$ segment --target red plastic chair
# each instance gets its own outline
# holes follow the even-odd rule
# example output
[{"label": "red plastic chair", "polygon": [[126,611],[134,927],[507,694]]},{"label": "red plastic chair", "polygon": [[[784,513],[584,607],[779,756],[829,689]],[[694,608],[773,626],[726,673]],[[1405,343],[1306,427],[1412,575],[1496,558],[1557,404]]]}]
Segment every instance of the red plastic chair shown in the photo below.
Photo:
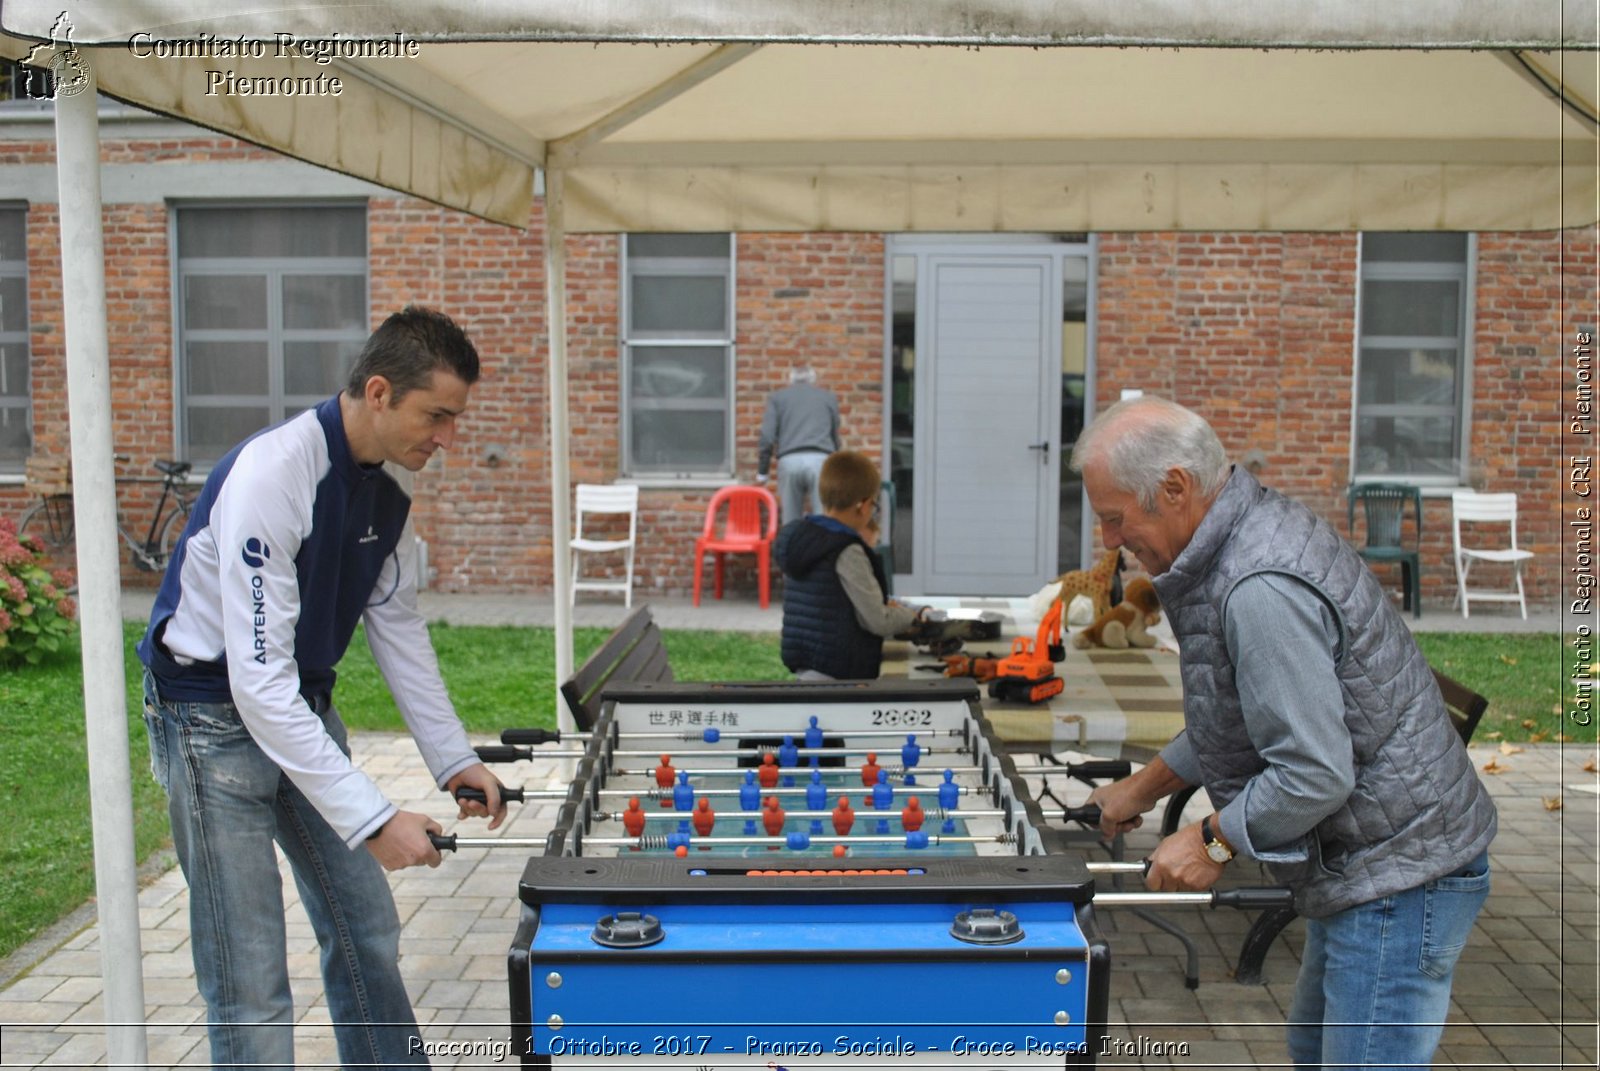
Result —
[{"label": "red plastic chair", "polygon": [[[725,555],[729,553],[752,553],[756,554],[760,607],[767,608],[770,600],[770,551],[778,526],[778,504],[773,494],[760,486],[734,485],[721,488],[713,496],[707,508],[703,533],[696,541],[694,551],[695,574],[693,590],[693,605],[700,605],[704,554],[710,552],[715,556],[714,595],[719,601],[723,595]],[[721,527],[718,533],[719,511],[721,515]]]}]

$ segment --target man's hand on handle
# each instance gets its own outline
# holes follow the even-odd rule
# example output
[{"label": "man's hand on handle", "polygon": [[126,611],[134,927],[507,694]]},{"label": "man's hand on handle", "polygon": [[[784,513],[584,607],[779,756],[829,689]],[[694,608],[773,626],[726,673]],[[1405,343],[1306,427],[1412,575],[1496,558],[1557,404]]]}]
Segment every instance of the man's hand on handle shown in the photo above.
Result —
[{"label": "man's hand on handle", "polygon": [[1099,806],[1101,814],[1100,829],[1108,838],[1128,832],[1141,826],[1143,821],[1142,815],[1153,807],[1156,801],[1143,791],[1134,776],[1096,787],[1088,797],[1087,804]]},{"label": "man's hand on handle", "polygon": [[1112,783],[1096,787],[1086,801],[1101,808],[1100,830],[1109,838],[1142,826],[1142,815],[1153,809],[1161,799],[1187,785],[1158,755],[1136,773]]},{"label": "man's hand on handle", "polygon": [[429,840],[428,833],[442,833],[442,827],[428,816],[414,812],[398,811],[380,828],[379,832],[366,842],[367,849],[386,870],[393,871],[424,864],[430,867],[439,867],[442,856]]},{"label": "man's hand on handle", "polygon": [[1179,830],[1163,840],[1149,857],[1150,866],[1145,878],[1146,885],[1150,890],[1167,892],[1190,891],[1202,891],[1210,888],[1222,874],[1224,865],[1213,861],[1207,853],[1202,839],[1200,823],[1196,822]]},{"label": "man's hand on handle", "polygon": [[506,817],[506,804],[501,791],[501,784],[485,765],[480,763],[469,766],[455,774],[447,783],[446,788],[453,796],[458,788],[469,787],[478,789],[485,795],[487,802],[457,799],[460,818],[477,817],[487,817],[491,819],[487,828],[491,830],[498,828]]}]

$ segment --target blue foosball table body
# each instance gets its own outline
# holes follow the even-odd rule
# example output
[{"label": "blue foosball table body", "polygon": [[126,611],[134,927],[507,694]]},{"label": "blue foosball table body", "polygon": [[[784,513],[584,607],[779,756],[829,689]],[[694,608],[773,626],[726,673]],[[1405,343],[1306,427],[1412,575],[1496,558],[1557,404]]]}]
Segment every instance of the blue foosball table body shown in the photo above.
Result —
[{"label": "blue foosball table body", "polygon": [[[1104,1027],[1109,991],[1109,948],[1093,922],[1093,881],[1079,853],[1059,851],[1035,803],[985,723],[970,681],[821,685],[651,685],[610,691],[544,854],[528,859],[520,883],[521,916],[509,960],[513,1035],[525,1066],[749,1068],[911,1066],[994,1068],[1092,1066]],[[755,749],[791,746],[800,726],[810,727],[836,794],[852,790],[853,759],[837,760],[843,749],[877,748],[894,771],[896,806],[918,790],[933,798],[950,754],[959,758],[964,794],[952,810],[932,806],[930,814],[963,831],[918,851],[893,844],[795,851],[788,841],[753,848],[736,837],[688,836],[684,850],[664,850],[659,836],[630,845],[595,834],[615,818],[618,794],[636,791],[670,824],[670,791],[640,780],[628,741],[679,730],[702,792],[740,781]],[[915,734],[949,745],[910,764],[887,761]],[[773,791],[798,802],[811,773],[802,760]],[[721,757],[697,746],[710,736],[730,752]],[[858,815],[863,824],[883,822],[870,807]],[[951,824],[964,809],[984,815]]]}]

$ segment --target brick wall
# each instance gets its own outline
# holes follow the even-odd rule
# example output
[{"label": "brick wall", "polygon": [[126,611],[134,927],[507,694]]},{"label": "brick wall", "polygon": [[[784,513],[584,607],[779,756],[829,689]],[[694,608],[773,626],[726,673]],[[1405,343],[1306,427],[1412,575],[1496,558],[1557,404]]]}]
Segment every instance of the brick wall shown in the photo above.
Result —
[{"label": "brick wall", "polygon": [[[1153,234],[1101,235],[1097,301],[1098,405],[1129,387],[1166,394],[1207,414],[1236,457],[1259,451],[1264,481],[1300,499],[1343,528],[1352,400],[1357,241],[1354,234]],[[483,378],[454,446],[418,478],[417,530],[429,543],[437,588],[456,591],[544,591],[551,576],[545,301],[541,225],[521,233],[414,199],[386,195],[368,202],[372,323],[409,301],[439,306],[469,327],[483,357]],[[1591,228],[1562,234],[1483,234],[1477,244],[1471,459],[1475,484],[1523,496],[1523,541],[1537,553],[1530,592],[1543,603],[1553,602],[1561,573],[1558,495],[1564,483],[1561,409],[1567,377],[1566,346],[1577,325],[1594,325],[1597,238]],[[884,240],[879,234],[742,234],[736,238],[736,478],[753,477],[763,402],[797,364],[809,364],[840,398],[845,444],[879,457],[883,446]],[[133,458],[124,471],[142,475],[173,443],[171,275],[164,204],[107,205],[107,288],[115,443]],[[573,235],[567,239],[572,481],[611,482],[622,473],[618,235]],[[56,206],[40,203],[28,211],[36,449],[51,456],[68,453]],[[642,493],[636,581],[640,594],[688,591],[692,582],[691,552],[712,487],[647,487]],[[193,159],[247,162],[275,157],[224,138],[107,140],[106,162],[177,167]],[[1424,592],[1431,604],[1451,597],[1448,505],[1432,498],[1426,506]],[[54,148],[47,142],[0,144],[0,163],[49,163]],[[122,488],[124,516],[147,517],[152,486]],[[0,486],[0,510],[15,514],[28,502],[22,488]],[[751,563],[740,559],[729,576],[736,593],[754,590]]]},{"label": "brick wall", "polygon": [[[167,212],[161,204],[112,204],[104,207],[107,338],[111,366],[112,440],[114,453],[128,457],[114,466],[119,477],[132,477],[119,486],[119,506],[124,527],[141,539],[145,536],[160,489],[152,461],[171,456],[173,417],[171,322],[171,276],[167,251]],[[33,435],[35,454],[63,458],[70,457],[66,359],[58,210],[55,204],[30,205],[27,222]],[[34,501],[25,487],[7,486],[0,495],[0,509],[14,516]],[[149,575],[134,573],[125,561],[125,580],[131,583],[151,583]]]},{"label": "brick wall", "polygon": [[[759,429],[767,394],[788,384],[790,369],[807,363],[839,398],[843,444],[876,457],[883,447],[883,238],[878,235],[823,233],[737,235],[735,452],[736,479],[749,482],[756,471]],[[572,414],[572,482],[611,482],[621,473],[619,292],[621,239],[617,236],[575,236],[568,241],[569,391]],[[636,587],[641,593],[687,591],[693,586],[692,544],[701,531],[713,488],[645,488],[640,497],[640,546],[636,555]],[[729,557],[726,582],[734,593],[756,590],[751,556]],[[710,591],[711,565],[705,565],[705,584]]]},{"label": "brick wall", "polygon": [[1097,381],[1092,387],[1100,409],[1118,398],[1122,389],[1139,389],[1171,398],[1205,415],[1236,459],[1258,450],[1264,462],[1260,478],[1325,514],[1342,507],[1348,476],[1356,257],[1355,235],[1271,234],[1141,234],[1102,236],[1099,243]]},{"label": "brick wall", "polygon": [[[1235,459],[1260,450],[1262,481],[1306,503],[1344,531],[1349,474],[1358,242],[1354,234],[1108,234],[1100,237],[1096,398],[1102,408],[1128,387],[1166,395],[1206,415]],[[1526,570],[1530,597],[1542,605],[1554,604],[1561,574],[1558,500],[1564,480],[1561,410],[1566,346],[1577,324],[1594,322],[1596,233],[1591,229],[1560,233],[1480,235],[1477,246],[1470,453],[1473,485],[1483,489],[1520,494],[1519,540],[1540,556]],[[1422,595],[1430,606],[1454,596],[1449,500],[1430,497],[1424,504]],[[1398,590],[1398,567],[1378,567]]]}]

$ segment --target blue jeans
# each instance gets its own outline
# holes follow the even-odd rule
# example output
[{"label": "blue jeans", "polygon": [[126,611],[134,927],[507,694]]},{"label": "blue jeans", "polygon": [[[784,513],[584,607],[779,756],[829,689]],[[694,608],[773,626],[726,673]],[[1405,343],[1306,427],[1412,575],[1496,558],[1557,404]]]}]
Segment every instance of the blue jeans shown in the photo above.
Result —
[{"label": "blue jeans", "polygon": [[[365,848],[350,850],[282,771],[257,746],[231,703],[163,702],[146,672],[144,710],[154,776],[167,791],[174,845],[191,891],[191,944],[199,990],[207,1004],[212,1060],[217,1067],[294,1067],[293,1004],[287,967],[284,905],[274,840],[286,855],[321,949],[321,967],[340,1060],[346,1066],[428,1066],[425,1055],[409,1052],[419,1031],[398,967],[399,919],[384,871]],[[331,704],[316,704],[330,735],[348,755],[345,727]]]},{"label": "blue jeans", "polygon": [[1305,949],[1289,1018],[1288,1049],[1296,1067],[1387,1069],[1430,1067],[1448,1011],[1453,970],[1490,888],[1487,851],[1459,871],[1414,888],[1350,908],[1323,919],[1308,919]]}]

